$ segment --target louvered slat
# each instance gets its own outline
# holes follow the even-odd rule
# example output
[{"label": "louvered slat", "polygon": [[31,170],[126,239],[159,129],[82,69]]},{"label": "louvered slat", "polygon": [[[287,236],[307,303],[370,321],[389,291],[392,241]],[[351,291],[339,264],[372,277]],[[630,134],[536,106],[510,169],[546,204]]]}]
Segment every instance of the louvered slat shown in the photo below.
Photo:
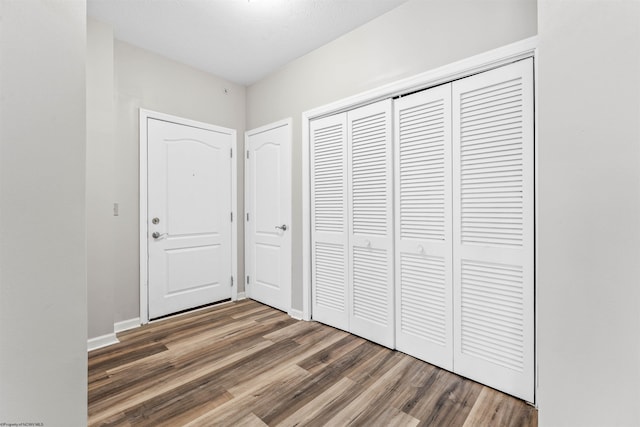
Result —
[{"label": "louvered slat", "polygon": [[343,205],[344,201],[343,186],[346,178],[343,166],[343,143],[343,134],[344,130],[341,124],[334,125],[315,130],[313,135],[314,151],[313,173],[314,177],[314,226],[316,231],[327,232],[344,232],[344,210]]},{"label": "louvered slat", "polygon": [[401,237],[444,240],[445,209],[444,205],[445,193],[445,126],[450,126],[444,122],[444,100],[438,99],[431,102],[404,109],[399,112],[399,138],[396,142],[399,146],[399,176],[400,233]]},{"label": "louvered slat", "polygon": [[523,368],[523,277],[521,267],[479,262],[462,261],[461,322],[461,347],[463,353],[484,359],[492,363],[521,372]]},{"label": "louvered slat", "polygon": [[[522,246],[523,232],[522,210],[523,204],[523,189],[522,172],[523,168],[522,129],[523,88],[522,79],[518,78],[463,93],[460,97],[460,131],[461,217],[462,221],[461,238],[463,243],[496,246]],[[510,221],[506,223],[503,216],[507,210],[512,214]]]},{"label": "louvered slat", "polygon": [[429,340],[439,345],[445,345],[449,340],[447,336],[446,301],[446,291],[445,287],[446,279],[444,258],[428,257],[409,254],[402,254],[400,260],[400,327],[402,332],[424,339]]},{"label": "louvered slat", "polygon": [[352,121],[351,146],[351,153],[352,177],[351,181],[352,199],[352,231],[356,233],[385,236],[388,232],[387,213],[389,195],[387,191],[387,139],[386,118],[383,112]]},{"label": "louvered slat", "polygon": [[353,297],[353,315],[359,318],[376,324],[383,327],[387,326],[388,311],[391,307],[388,306],[387,260],[388,255],[385,250],[358,248],[354,248],[353,253]]},{"label": "louvered slat", "polygon": [[339,245],[323,243],[315,243],[316,272],[315,276],[316,296],[316,304],[334,310],[345,311],[344,285],[344,273],[345,265],[344,248]]}]

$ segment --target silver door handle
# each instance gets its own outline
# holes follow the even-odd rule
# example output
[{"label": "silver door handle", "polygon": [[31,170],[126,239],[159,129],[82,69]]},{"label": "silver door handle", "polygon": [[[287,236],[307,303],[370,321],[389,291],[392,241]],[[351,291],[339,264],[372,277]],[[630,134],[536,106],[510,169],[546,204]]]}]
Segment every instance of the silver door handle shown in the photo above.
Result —
[{"label": "silver door handle", "polygon": [[153,231],[152,236],[154,239],[159,239],[164,237],[167,236],[167,233],[162,233],[162,234],[158,232],[154,232]]},{"label": "silver door handle", "polygon": [[280,230],[285,231],[287,230],[287,226],[284,224],[281,226],[275,226],[275,228]]}]

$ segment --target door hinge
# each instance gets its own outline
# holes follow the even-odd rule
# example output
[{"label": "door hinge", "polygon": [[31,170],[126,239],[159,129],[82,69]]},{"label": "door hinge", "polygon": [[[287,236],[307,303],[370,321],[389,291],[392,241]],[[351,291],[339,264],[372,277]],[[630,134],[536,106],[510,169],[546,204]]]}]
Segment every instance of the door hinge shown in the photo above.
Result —
[{"label": "door hinge", "polygon": [[249,159],[250,157],[249,150],[247,150],[246,153],[246,158]]},{"label": "door hinge", "polygon": [[230,156],[232,159],[233,155],[233,149],[230,149]]},{"label": "door hinge", "polygon": [[233,221],[233,212],[230,213],[231,221],[232,223]]},{"label": "door hinge", "polygon": [[246,216],[246,220],[249,221],[249,213],[247,213]]},{"label": "door hinge", "polygon": [[248,284],[250,284],[250,276],[247,275],[246,282]]},{"label": "door hinge", "polygon": [[233,276],[231,276],[230,285],[232,287],[233,287],[234,281]]}]

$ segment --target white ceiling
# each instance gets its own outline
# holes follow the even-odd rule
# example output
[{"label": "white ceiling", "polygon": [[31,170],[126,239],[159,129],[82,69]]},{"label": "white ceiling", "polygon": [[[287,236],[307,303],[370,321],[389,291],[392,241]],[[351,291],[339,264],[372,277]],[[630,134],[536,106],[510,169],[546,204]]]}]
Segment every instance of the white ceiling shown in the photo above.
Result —
[{"label": "white ceiling", "polygon": [[88,15],[113,27],[116,38],[243,85],[252,84],[291,61],[317,48],[398,6],[408,0],[87,0]]}]

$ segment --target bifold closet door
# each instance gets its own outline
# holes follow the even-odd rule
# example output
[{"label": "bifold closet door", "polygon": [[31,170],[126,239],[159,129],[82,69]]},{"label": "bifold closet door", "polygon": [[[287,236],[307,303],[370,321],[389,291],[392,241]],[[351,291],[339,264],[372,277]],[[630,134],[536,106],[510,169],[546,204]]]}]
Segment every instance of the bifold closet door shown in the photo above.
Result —
[{"label": "bifold closet door", "polygon": [[348,160],[349,164],[348,183],[349,192],[348,209],[350,215],[349,232],[349,264],[350,331],[370,340],[392,348],[394,344],[393,217],[393,191],[392,180],[393,160],[392,141],[392,100],[388,99],[347,112],[348,130]]},{"label": "bifold closet door", "polygon": [[316,120],[311,123],[311,180],[313,319],[356,334],[389,347],[394,347],[393,226],[392,149],[392,100],[385,100],[344,113]]},{"label": "bifold closet door", "polygon": [[399,350],[449,370],[453,370],[452,305],[452,267],[451,148],[451,83],[433,88],[395,100],[394,111],[395,135],[395,154],[396,270],[395,274],[396,294],[396,346]]},{"label": "bifold closet door", "polygon": [[349,330],[348,307],[348,260],[349,248],[348,244],[347,185],[347,126],[346,113],[312,121],[310,125],[311,185],[312,267],[312,307],[314,320],[345,330]]},{"label": "bifold closet door", "polygon": [[529,59],[453,82],[453,192],[454,368],[455,372],[531,402],[534,398],[534,158],[533,121],[533,61]]}]

